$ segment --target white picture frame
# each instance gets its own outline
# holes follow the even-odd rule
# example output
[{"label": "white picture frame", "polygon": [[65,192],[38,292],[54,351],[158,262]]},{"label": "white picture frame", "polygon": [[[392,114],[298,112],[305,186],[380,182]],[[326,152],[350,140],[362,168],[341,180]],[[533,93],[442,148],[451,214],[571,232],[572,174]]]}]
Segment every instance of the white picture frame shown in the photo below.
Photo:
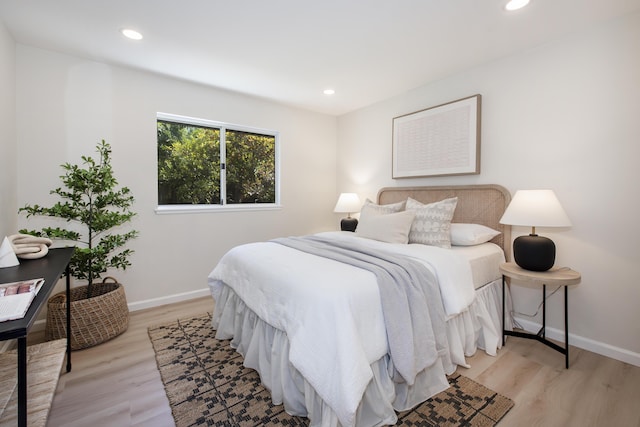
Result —
[{"label": "white picture frame", "polygon": [[472,96],[393,118],[392,169],[392,179],[401,178],[477,174],[480,174],[481,95],[477,94]]}]

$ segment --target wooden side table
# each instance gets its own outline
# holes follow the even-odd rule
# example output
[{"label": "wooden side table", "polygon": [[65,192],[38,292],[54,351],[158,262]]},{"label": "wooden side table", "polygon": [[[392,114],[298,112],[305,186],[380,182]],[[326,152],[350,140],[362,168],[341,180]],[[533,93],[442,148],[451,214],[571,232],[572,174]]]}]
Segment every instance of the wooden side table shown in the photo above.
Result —
[{"label": "wooden side table", "polygon": [[[581,280],[581,274],[567,267],[554,267],[548,271],[542,272],[531,271],[523,269],[516,264],[511,263],[503,263],[500,267],[500,271],[503,277],[502,286],[502,312],[503,346],[505,345],[505,339],[507,335],[537,340],[559,352],[565,355],[565,367],[569,369],[569,343],[568,320],[568,286],[578,284]],[[531,333],[505,330],[505,286],[507,277],[519,281],[525,282],[536,285],[542,285],[543,291],[543,297],[542,306],[543,310],[542,325],[541,329],[536,333]],[[551,341],[546,339],[546,285],[559,286],[564,286],[564,309],[565,331],[565,344],[564,348]]]}]

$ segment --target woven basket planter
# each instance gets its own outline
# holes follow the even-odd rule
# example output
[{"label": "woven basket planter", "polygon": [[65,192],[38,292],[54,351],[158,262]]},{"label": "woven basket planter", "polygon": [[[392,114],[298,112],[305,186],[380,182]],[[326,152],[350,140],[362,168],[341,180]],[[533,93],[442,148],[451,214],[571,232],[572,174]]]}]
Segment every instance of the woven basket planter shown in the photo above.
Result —
[{"label": "woven basket planter", "polygon": [[[129,318],[129,313],[123,285],[109,277],[104,279],[102,283],[93,283],[93,298],[87,298],[87,285],[70,289],[71,305],[71,350],[77,350],[94,346],[109,340],[121,334],[128,328]],[[66,292],[61,292],[50,298],[48,302],[45,335],[45,340],[52,340],[66,338],[66,317],[67,303]]]}]

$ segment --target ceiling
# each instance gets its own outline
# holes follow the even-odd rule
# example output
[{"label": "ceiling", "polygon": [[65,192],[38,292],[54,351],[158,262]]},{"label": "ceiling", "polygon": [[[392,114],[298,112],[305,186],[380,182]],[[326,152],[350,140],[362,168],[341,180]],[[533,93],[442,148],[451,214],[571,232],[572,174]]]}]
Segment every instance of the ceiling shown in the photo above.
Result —
[{"label": "ceiling", "polygon": [[[122,65],[252,95],[327,114],[340,115],[459,72],[464,69],[531,48],[604,21],[640,10],[640,0],[531,0],[530,6],[515,12],[504,11],[504,0],[264,0],[0,0],[0,18],[17,42],[107,63]],[[133,28],[145,35],[142,41],[128,40],[118,32],[126,27]],[[322,94],[327,87],[337,91],[332,97]]]}]

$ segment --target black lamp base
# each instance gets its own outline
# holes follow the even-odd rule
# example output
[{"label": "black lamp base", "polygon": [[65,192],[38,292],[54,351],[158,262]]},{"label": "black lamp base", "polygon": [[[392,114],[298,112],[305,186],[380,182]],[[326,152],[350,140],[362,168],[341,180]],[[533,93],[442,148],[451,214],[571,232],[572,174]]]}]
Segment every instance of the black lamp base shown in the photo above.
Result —
[{"label": "black lamp base", "polygon": [[358,221],[356,218],[349,217],[341,220],[341,229],[342,231],[346,231],[355,232],[355,231],[357,227]]},{"label": "black lamp base", "polygon": [[527,236],[520,236],[514,240],[513,245],[514,258],[517,265],[524,269],[532,271],[547,271],[555,264],[555,256],[556,250],[554,242],[550,239],[535,234],[531,234]]}]

